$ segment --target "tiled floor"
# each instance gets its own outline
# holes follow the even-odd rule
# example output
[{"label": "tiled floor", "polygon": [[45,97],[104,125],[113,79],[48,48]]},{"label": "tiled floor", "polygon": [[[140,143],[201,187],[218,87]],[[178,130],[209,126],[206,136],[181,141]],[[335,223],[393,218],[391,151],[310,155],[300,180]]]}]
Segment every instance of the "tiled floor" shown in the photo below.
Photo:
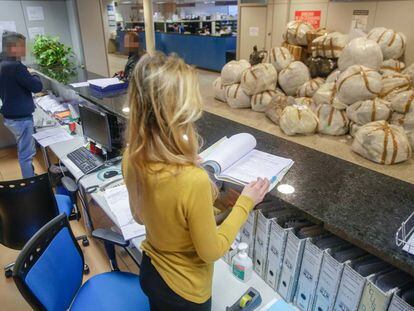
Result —
[{"label": "tiled floor", "polygon": [[[31,310],[29,306],[19,293],[12,279],[6,279],[3,272],[3,267],[7,264],[13,262],[16,258],[19,252],[0,245],[0,310],[10,311]],[[85,257],[85,261],[89,266],[91,271],[89,275],[84,277],[85,281],[92,276],[99,273],[105,272],[110,270],[106,255],[95,240],[90,239],[90,245],[86,247],[81,246]],[[15,148],[0,149],[0,180],[12,180],[21,178],[20,170],[18,165]],[[71,226],[75,236],[86,234],[81,220],[81,222],[71,221]],[[36,172],[40,174],[45,172],[45,170],[40,152],[38,152],[34,163]]]}]

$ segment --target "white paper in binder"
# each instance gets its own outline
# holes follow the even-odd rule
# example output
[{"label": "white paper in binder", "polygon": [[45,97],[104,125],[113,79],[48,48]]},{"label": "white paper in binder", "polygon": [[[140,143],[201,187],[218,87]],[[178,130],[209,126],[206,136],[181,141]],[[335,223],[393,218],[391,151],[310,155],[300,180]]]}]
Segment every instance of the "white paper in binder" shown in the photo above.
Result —
[{"label": "white paper in binder", "polygon": [[122,184],[121,186],[110,188],[105,191],[105,198],[111,211],[117,219],[119,227],[122,233],[125,240],[129,240],[136,237],[145,235],[146,231],[144,226],[137,223],[134,219],[131,213],[129,202],[129,198],[126,186]]}]

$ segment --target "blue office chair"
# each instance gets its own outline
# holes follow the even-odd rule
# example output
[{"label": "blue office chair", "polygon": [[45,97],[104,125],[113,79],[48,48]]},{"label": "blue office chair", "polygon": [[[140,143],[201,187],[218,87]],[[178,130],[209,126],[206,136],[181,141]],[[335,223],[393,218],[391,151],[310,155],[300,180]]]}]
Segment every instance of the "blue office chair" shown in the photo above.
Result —
[{"label": "blue office chair", "polygon": [[[49,221],[61,213],[65,213],[68,217],[71,216],[74,209],[73,199],[71,197],[76,192],[74,182],[68,179],[61,182],[68,188],[68,195],[54,194],[50,183],[48,173],[30,178],[18,180],[0,182],[0,244],[12,249],[20,250],[33,235]],[[12,277],[13,263],[5,265],[5,277]],[[77,238],[82,241],[83,245],[87,246],[89,242],[86,236],[81,236]],[[85,272],[89,271],[86,266]]]},{"label": "blue office chair", "polygon": [[130,273],[115,271],[97,275],[89,279],[82,287],[82,275],[84,260],[82,252],[71,230],[66,216],[61,214],[49,222],[32,237],[18,256],[13,272],[13,278],[19,290],[28,303],[36,310],[97,310],[101,311],[110,310],[149,310],[149,302],[140,285],[139,276]]}]

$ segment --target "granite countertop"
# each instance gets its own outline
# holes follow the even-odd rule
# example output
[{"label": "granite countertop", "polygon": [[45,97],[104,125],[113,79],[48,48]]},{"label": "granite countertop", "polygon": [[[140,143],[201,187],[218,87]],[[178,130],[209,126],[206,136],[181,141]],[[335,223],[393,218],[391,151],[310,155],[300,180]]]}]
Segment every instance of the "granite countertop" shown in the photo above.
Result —
[{"label": "granite countertop", "polygon": [[[318,222],[322,222],[328,230],[364,249],[414,276],[414,259],[395,245],[395,235],[402,222],[414,211],[414,185],[385,175],[338,158],[227,119],[205,112],[203,116],[197,123],[198,130],[204,141],[204,148],[209,146],[224,136],[229,136],[243,132],[251,133],[257,140],[257,149],[280,156],[293,159],[295,163],[281,182],[295,187],[295,192],[291,194],[283,194],[274,189],[268,196],[267,200],[271,200],[275,204],[283,204],[295,207],[309,215]],[[91,93],[89,88],[75,89],[81,97],[123,118],[127,118],[127,113],[121,110],[126,106],[125,92],[120,94],[113,94],[109,97],[100,98]]]},{"label": "granite countertop", "polygon": [[269,195],[276,205],[281,200],[303,211],[324,224],[329,231],[406,271],[414,276],[414,259],[395,245],[395,235],[402,222],[414,211],[414,185],[396,179],[306,147],[209,113],[204,113],[203,118],[197,123],[199,131],[205,142],[205,147],[209,146],[224,136],[229,136],[242,132],[248,132],[256,137],[258,150],[293,159],[295,163],[281,182],[295,187],[295,192],[291,194],[283,194],[274,189]]}]

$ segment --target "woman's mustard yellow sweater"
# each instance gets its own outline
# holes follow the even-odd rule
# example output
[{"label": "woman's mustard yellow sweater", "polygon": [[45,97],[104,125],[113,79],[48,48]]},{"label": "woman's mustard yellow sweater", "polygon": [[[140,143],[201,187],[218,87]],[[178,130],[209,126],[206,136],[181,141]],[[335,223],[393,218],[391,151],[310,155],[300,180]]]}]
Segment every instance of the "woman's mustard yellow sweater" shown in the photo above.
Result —
[{"label": "woman's mustard yellow sweater", "polygon": [[[220,226],[216,225],[214,216],[212,192],[209,177],[203,169],[193,166],[171,166],[163,164],[152,164],[153,170],[163,169],[157,173],[148,173],[145,177],[147,184],[144,203],[141,207],[137,207],[137,189],[134,168],[128,163],[128,159],[125,153],[123,164],[124,179],[129,192],[131,209],[136,218],[145,224],[147,235],[142,247],[163,279],[173,291],[185,299],[197,303],[202,303],[211,298],[213,270],[213,263],[221,257],[228,251],[240,228],[247,219],[249,211],[253,208],[254,203],[249,197],[240,196],[228,217]],[[139,208],[140,212],[136,213]]]}]

